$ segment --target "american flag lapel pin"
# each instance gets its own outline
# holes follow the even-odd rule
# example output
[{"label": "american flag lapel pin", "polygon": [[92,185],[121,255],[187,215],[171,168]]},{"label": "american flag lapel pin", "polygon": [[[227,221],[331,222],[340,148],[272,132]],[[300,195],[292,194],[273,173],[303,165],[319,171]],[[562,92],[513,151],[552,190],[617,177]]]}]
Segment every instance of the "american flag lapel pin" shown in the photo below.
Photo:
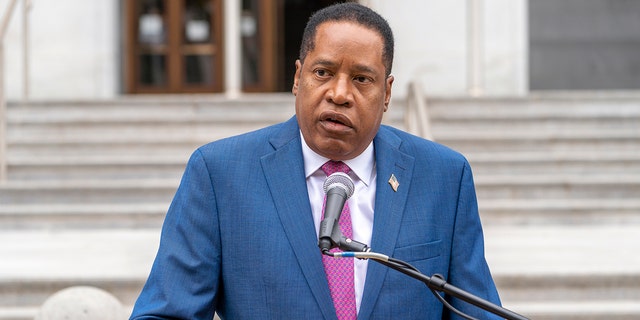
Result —
[{"label": "american flag lapel pin", "polygon": [[399,188],[399,183],[397,179],[393,173],[388,181],[388,182],[393,190],[395,191],[393,192],[397,192],[398,186]]}]

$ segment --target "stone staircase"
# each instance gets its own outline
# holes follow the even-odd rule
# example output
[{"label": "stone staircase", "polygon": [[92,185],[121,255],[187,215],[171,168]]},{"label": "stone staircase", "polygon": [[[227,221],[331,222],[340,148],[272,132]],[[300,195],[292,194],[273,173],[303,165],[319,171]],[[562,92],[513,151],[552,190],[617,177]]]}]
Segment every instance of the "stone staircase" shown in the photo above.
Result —
[{"label": "stone staircase", "polygon": [[[9,179],[0,189],[0,320],[30,320],[45,299],[57,291],[74,285],[91,285],[111,292],[130,309],[146,278],[158,245],[159,229],[186,162],[194,148],[207,142],[288,119],[294,112],[291,94],[249,95],[231,102],[219,96],[124,97],[114,101],[48,102],[9,105],[8,146]],[[506,307],[535,319],[635,319],[640,317],[640,177],[640,96],[588,94],[491,99],[428,99],[434,139],[466,154],[474,171],[485,233],[487,256]],[[384,122],[403,128],[403,101],[394,102]]]},{"label": "stone staircase", "polygon": [[101,288],[115,295],[127,309],[131,308],[149,272],[159,240],[159,230],[188,158],[196,147],[213,140],[255,129],[288,119],[294,114],[293,98],[290,94],[248,95],[238,100],[230,101],[220,96],[185,96],[125,97],[114,101],[34,102],[27,105],[8,104],[8,181],[0,186],[0,304],[0,320],[32,320],[40,305],[55,292],[70,286],[87,285]]},{"label": "stone staircase", "polygon": [[640,182],[640,96],[631,94],[583,94],[533,95],[527,98],[475,99],[432,99],[428,101],[434,139],[466,154],[473,168],[485,233],[487,256],[506,307],[535,319],[640,319]]}]

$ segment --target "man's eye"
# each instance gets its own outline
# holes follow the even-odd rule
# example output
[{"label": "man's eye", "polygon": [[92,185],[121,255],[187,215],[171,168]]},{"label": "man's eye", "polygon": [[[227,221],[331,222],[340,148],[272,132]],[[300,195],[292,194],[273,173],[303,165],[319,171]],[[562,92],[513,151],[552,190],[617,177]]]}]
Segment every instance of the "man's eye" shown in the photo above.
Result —
[{"label": "man's eye", "polygon": [[369,78],[364,76],[358,76],[354,78],[354,80],[360,83],[366,83],[371,82]]},{"label": "man's eye", "polygon": [[326,70],[322,69],[319,69],[315,71],[315,74],[318,76],[323,77],[328,75],[329,74]]}]

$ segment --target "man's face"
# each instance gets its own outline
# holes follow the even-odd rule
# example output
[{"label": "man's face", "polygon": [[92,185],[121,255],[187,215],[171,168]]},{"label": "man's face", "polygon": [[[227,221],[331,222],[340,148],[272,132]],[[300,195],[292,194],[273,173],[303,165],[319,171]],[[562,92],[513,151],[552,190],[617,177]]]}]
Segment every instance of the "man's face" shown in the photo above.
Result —
[{"label": "man's face", "polygon": [[354,158],[364,151],[376,135],[390,99],[393,76],[387,77],[382,59],[383,49],[383,39],[377,32],[352,22],[337,22],[331,21],[320,24],[316,32],[314,49],[308,53],[303,64],[298,60],[296,64],[296,70],[292,92],[296,97],[296,116],[304,138],[311,149],[322,156],[335,160],[346,160]]}]

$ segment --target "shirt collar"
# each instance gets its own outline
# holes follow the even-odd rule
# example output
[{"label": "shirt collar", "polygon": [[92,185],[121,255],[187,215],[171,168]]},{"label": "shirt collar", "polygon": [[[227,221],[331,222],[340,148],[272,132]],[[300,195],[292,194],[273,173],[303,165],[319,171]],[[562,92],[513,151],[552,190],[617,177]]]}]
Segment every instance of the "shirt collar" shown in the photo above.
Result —
[{"label": "shirt collar", "polygon": [[[371,142],[365,150],[358,156],[353,159],[342,161],[350,167],[352,172],[367,186],[370,185],[375,163],[373,142]],[[331,160],[318,154],[308,146],[301,132],[300,133],[302,145],[302,150],[305,169],[305,177],[308,178],[319,170],[323,164]]]}]

